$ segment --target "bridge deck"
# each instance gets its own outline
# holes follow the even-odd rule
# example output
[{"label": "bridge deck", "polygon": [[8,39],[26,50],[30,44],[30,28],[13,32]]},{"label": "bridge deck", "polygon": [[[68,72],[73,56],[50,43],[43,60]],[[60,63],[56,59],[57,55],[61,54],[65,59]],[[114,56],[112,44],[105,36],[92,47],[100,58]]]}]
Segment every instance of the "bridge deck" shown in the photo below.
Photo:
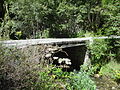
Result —
[{"label": "bridge deck", "polygon": [[87,41],[91,41],[95,39],[109,39],[116,38],[116,39],[120,38],[120,36],[109,36],[111,37],[107,36],[102,36],[104,37],[94,37],[80,38],[54,38],[40,39],[35,39],[21,40],[12,40],[0,41],[0,43],[1,43],[6,46],[12,46],[23,47],[32,45],[45,44],[76,44]]}]

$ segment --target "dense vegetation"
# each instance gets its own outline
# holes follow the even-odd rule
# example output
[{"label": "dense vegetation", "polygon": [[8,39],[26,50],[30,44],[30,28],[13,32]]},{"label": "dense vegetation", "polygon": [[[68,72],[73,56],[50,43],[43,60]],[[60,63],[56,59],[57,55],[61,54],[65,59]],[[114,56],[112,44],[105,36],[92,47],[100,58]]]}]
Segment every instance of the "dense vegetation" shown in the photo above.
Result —
[{"label": "dense vegetation", "polygon": [[2,1],[1,6],[0,4],[2,14],[0,15],[1,21],[1,25],[0,23],[1,29],[1,37],[4,37],[9,38],[10,34],[14,32],[21,31],[21,33],[26,35],[27,38],[34,38],[53,37],[81,37],[85,35],[85,33],[89,32],[91,33],[95,33],[95,35],[120,35],[120,30],[119,32],[120,26],[120,7],[119,0],[88,0],[90,1],[82,0],[78,1],[76,0],[72,1],[72,0],[26,0],[5,0],[3,4],[3,0]]},{"label": "dense vegetation", "polygon": [[[115,35],[120,36],[120,0],[1,0],[0,3],[0,40],[18,39],[45,38],[66,38],[96,36],[110,36]],[[81,66],[81,70],[72,72],[63,72],[60,68],[56,68],[52,66],[47,67],[47,65],[43,66],[38,64],[32,64],[32,67],[30,62],[26,61],[25,56],[19,51],[14,50],[6,48],[0,45],[0,89],[22,89],[49,90],[47,89],[54,90],[65,89],[72,90],[95,90],[96,86],[90,77],[95,74],[99,74],[101,76],[105,75],[110,77],[115,81],[119,83],[120,77],[120,39],[110,39],[108,40],[94,40],[92,44],[88,45],[89,53],[91,57],[90,57],[92,64],[90,68],[85,66]],[[30,66],[33,68],[29,68]],[[114,69],[112,68],[114,65]]]}]

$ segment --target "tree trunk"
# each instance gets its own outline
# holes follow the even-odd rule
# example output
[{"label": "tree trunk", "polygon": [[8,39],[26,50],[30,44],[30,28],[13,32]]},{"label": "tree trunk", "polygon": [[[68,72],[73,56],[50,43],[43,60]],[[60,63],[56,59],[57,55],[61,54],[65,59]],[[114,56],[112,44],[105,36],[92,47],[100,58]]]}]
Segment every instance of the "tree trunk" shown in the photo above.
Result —
[{"label": "tree trunk", "polygon": [[1,0],[0,3],[0,23],[4,17],[4,12],[5,14],[3,3],[4,5],[4,0]]}]

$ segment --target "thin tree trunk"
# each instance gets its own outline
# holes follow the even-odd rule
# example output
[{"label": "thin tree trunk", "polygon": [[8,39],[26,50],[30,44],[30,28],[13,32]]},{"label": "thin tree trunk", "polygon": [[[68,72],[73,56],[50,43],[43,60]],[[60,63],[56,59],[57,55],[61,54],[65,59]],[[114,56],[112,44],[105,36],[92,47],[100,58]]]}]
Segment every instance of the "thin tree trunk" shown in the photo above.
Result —
[{"label": "thin tree trunk", "polygon": [[4,0],[0,0],[0,22],[2,22],[2,20],[4,17],[5,12],[3,4],[4,4]]}]

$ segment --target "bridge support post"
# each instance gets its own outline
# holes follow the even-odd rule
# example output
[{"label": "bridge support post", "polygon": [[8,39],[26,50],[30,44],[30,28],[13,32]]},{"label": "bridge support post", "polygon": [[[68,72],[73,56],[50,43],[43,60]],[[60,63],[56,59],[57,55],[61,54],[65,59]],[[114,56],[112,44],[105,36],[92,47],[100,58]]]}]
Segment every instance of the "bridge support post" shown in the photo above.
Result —
[{"label": "bridge support post", "polygon": [[83,65],[87,66],[89,68],[91,65],[91,61],[89,55],[89,51],[87,50],[85,54],[85,56],[84,60]]}]

